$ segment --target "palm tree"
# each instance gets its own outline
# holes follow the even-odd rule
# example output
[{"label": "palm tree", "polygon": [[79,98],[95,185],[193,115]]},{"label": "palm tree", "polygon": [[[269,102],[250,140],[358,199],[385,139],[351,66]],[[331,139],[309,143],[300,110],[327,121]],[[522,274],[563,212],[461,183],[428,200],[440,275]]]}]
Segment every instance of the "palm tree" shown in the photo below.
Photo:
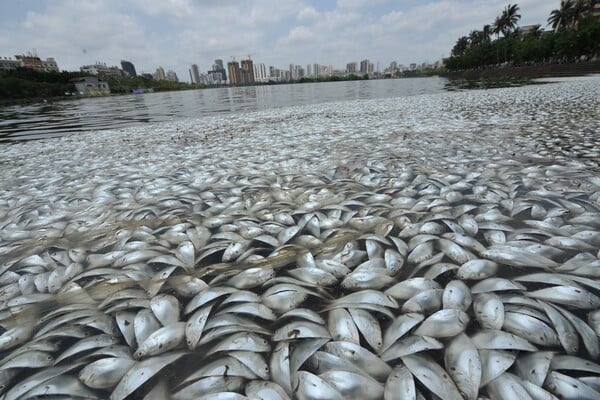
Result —
[{"label": "palm tree", "polygon": [[501,16],[497,16],[491,28],[491,32],[496,35],[496,39],[499,39],[499,36],[505,28],[504,27],[504,22]]},{"label": "palm tree", "polygon": [[574,6],[574,0],[561,0],[560,8],[552,11],[548,20],[548,25],[551,25],[555,31],[568,26],[572,25],[572,10]]},{"label": "palm tree", "polygon": [[573,5],[571,9],[571,19],[572,17],[571,26],[576,27],[580,20],[586,15],[588,10],[589,10],[590,4],[594,4],[588,0],[577,0]]},{"label": "palm tree", "polygon": [[476,46],[480,44],[484,41],[484,39],[482,31],[474,30],[473,29],[470,33],[468,39],[469,37],[470,46]]},{"label": "palm tree", "polygon": [[542,32],[541,25],[539,24],[535,24],[537,25],[534,25],[529,33],[530,36],[537,38],[541,37],[543,30]]},{"label": "palm tree", "polygon": [[492,27],[488,24],[487,24],[483,26],[481,33],[484,41],[487,42],[489,41],[492,34],[494,33]]},{"label": "palm tree", "polygon": [[503,20],[502,28],[502,32],[504,36],[506,36],[515,30],[519,19],[522,17],[518,13],[519,9],[518,5],[514,4],[515,5],[508,4],[505,9],[504,9],[500,18]]},{"label": "palm tree", "polygon": [[492,26],[491,31],[492,33],[496,35],[496,40],[495,44],[496,50],[496,63],[499,64],[499,49],[498,45],[499,37],[500,33],[503,31],[504,27],[504,22],[503,20],[499,15],[495,20]]},{"label": "palm tree", "polygon": [[465,36],[463,36],[458,39],[456,43],[451,52],[452,56],[459,56],[464,54],[468,48],[469,46],[469,38]]}]

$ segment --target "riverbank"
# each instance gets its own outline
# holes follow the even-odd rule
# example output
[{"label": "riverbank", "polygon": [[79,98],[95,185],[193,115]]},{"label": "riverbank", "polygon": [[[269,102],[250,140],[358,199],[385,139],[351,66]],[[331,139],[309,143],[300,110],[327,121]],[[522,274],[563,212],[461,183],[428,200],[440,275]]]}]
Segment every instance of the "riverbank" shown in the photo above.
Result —
[{"label": "riverbank", "polygon": [[509,66],[493,68],[488,67],[480,69],[453,71],[448,71],[440,73],[439,75],[450,79],[461,79],[470,80],[493,79],[536,78],[547,77],[572,76],[581,76],[591,74],[600,74],[600,60],[593,62],[568,63],[562,64],[543,64],[519,66]]},{"label": "riverbank", "polygon": [[[0,73],[0,106],[4,106],[16,104],[28,104],[42,102],[50,102],[74,98],[91,97],[97,96],[79,95],[73,81],[84,76],[79,72],[63,71],[59,73],[55,72],[43,72],[25,68],[18,68],[10,71],[4,71]],[[194,90],[202,87],[186,83],[163,80],[156,81],[142,77],[126,77],[114,78],[110,77],[106,79],[110,89],[108,96],[118,94],[131,94],[133,90],[146,89],[156,92],[165,91]]]}]

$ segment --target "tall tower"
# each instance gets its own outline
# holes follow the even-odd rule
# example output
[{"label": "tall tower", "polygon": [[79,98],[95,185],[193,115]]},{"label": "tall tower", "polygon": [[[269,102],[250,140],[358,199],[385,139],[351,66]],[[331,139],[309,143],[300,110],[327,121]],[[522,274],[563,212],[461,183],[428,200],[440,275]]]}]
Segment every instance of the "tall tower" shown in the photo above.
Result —
[{"label": "tall tower", "polygon": [[314,76],[320,76],[321,74],[321,67],[319,63],[314,63],[313,66],[313,71]]},{"label": "tall tower", "polygon": [[254,70],[253,66],[253,62],[250,58],[246,60],[242,60],[241,63],[241,67],[242,83],[246,84],[250,84],[255,83]]},{"label": "tall tower", "polygon": [[159,66],[156,71],[155,75],[157,80],[166,80],[166,75],[164,70],[162,66]]},{"label": "tall tower", "polygon": [[216,72],[221,74],[221,80],[226,81],[227,79],[227,75],[225,69],[223,65],[223,60],[219,59],[215,59],[214,62],[212,66],[212,72]]},{"label": "tall tower", "polygon": [[192,64],[191,67],[190,72],[192,79],[192,83],[199,84],[200,82],[200,78],[199,69],[197,64]]},{"label": "tall tower", "polygon": [[239,63],[236,61],[231,61],[227,63],[228,68],[229,80],[231,85],[236,85],[242,83]]},{"label": "tall tower", "polygon": [[264,63],[256,63],[258,64],[254,64],[254,77],[256,82],[267,82],[268,80],[267,75],[266,68]]},{"label": "tall tower", "polygon": [[121,60],[121,65],[123,70],[131,77],[136,77],[137,75],[134,64],[132,62],[124,60]]},{"label": "tall tower", "polygon": [[360,72],[364,74],[369,72],[369,66],[370,62],[369,59],[365,59],[360,62]]}]

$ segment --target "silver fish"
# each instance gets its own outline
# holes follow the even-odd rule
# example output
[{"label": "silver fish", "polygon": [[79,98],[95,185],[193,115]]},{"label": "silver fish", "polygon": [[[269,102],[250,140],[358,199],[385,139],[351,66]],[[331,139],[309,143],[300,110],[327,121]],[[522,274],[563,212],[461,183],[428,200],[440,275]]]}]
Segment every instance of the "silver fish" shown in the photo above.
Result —
[{"label": "silver fish", "polygon": [[129,369],[136,363],[133,359],[110,357],[95,361],[87,365],[80,371],[79,376],[80,380],[86,385],[91,388],[98,389],[111,389],[115,387]]},{"label": "silver fish", "polygon": [[446,369],[456,384],[463,397],[470,399],[476,399],[478,395],[482,372],[482,367],[478,351],[472,343],[468,336],[463,333],[456,336],[451,342],[445,351],[444,361]]},{"label": "silver fish", "polygon": [[297,383],[295,384],[294,395],[300,400],[343,400],[344,396],[329,382],[318,376],[305,371],[299,371],[297,377]]},{"label": "silver fish", "polygon": [[438,396],[445,399],[462,399],[461,395],[454,383],[441,366],[427,356],[406,355],[402,357],[402,361],[417,380],[418,380],[433,393]]},{"label": "silver fish", "polygon": [[183,343],[185,336],[185,328],[186,324],[183,322],[176,322],[159,329],[151,333],[144,341],[140,343],[138,348],[134,354],[134,359],[140,359],[153,356],[167,352],[178,347]]},{"label": "silver fish", "polygon": [[383,385],[378,382],[374,379],[360,374],[346,371],[330,371],[320,375],[320,377],[327,382],[340,393],[343,397],[350,398],[373,399],[380,399],[383,395]]},{"label": "silver fish", "polygon": [[174,352],[165,354],[147,359],[136,363],[128,370],[110,395],[110,400],[124,399],[168,365],[173,363],[184,355],[184,352]]}]

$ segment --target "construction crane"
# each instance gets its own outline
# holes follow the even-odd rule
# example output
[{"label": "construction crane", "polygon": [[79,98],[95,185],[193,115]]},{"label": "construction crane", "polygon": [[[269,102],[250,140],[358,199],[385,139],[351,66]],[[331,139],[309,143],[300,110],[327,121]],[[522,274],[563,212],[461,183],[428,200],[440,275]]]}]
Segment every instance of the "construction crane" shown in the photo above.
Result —
[{"label": "construction crane", "polygon": [[245,56],[248,59],[252,60],[252,56],[256,55],[256,53],[248,53],[250,54],[240,55],[231,55],[230,57],[232,61],[236,61],[236,57],[243,59]]}]

